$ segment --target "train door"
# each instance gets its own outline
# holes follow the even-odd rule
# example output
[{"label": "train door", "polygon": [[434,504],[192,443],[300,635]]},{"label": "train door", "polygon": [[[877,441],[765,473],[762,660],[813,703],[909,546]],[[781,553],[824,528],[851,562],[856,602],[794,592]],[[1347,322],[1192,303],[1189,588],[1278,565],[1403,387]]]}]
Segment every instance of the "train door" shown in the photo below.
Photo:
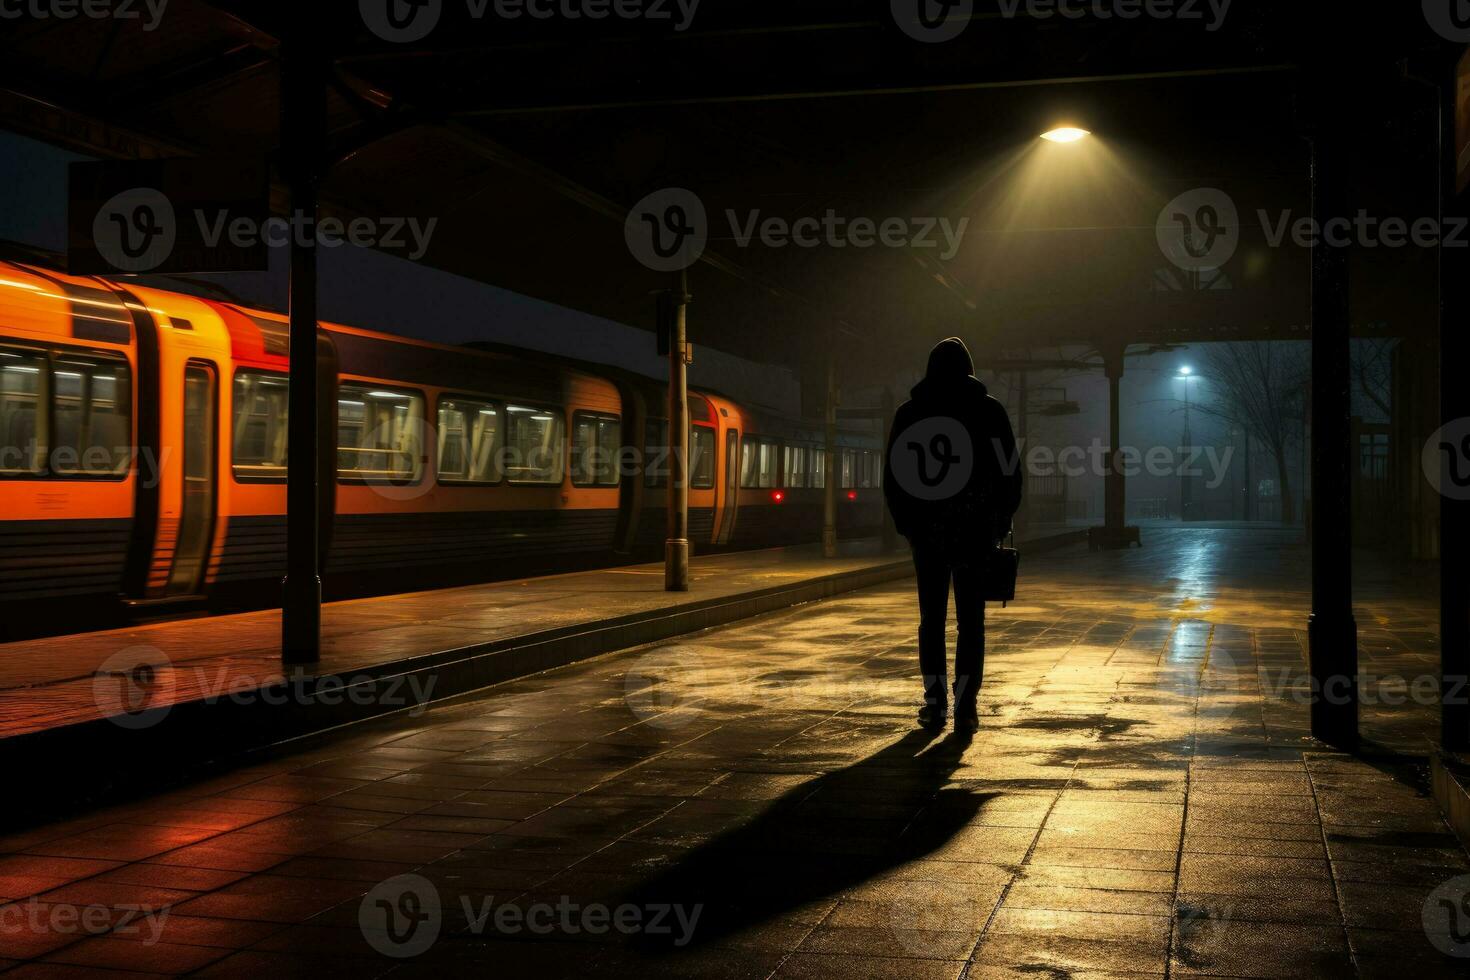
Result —
[{"label": "train door", "polygon": [[724,480],[722,518],[717,540],[719,545],[728,545],[731,539],[737,515],[739,481],[739,432],[733,428],[728,428],[726,434],[726,439],[724,455]]},{"label": "train door", "polygon": [[217,466],[216,449],[217,417],[217,375],[213,366],[199,361],[191,361],[186,365],[184,378],[182,456],[180,468],[183,480],[179,532],[167,589],[168,595],[196,595],[201,592],[215,523]]}]

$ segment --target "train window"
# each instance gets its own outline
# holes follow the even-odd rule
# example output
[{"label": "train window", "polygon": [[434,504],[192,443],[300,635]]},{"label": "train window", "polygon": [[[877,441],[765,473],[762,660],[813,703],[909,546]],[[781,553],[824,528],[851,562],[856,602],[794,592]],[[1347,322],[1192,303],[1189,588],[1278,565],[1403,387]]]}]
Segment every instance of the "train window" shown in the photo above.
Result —
[{"label": "train window", "polygon": [[824,449],[814,448],[812,452],[812,477],[810,487],[824,489],[826,485],[826,469],[827,455]]},{"label": "train window", "polygon": [[442,398],[438,408],[438,451],[437,462],[438,480],[442,483],[464,483],[487,484],[500,482],[501,477],[497,464],[497,442],[501,427],[501,409],[492,403],[464,398]]},{"label": "train window", "polygon": [[234,382],[232,468],[236,479],[243,482],[285,480],[287,471],[288,404],[289,389],[286,375],[242,370],[236,374]]},{"label": "train window", "polygon": [[760,447],[758,470],[759,484],[761,488],[771,488],[777,486],[779,481],[779,447],[775,441],[769,440],[762,440]]},{"label": "train window", "polygon": [[372,385],[347,382],[338,387],[338,475],[340,480],[371,483],[413,484],[423,477],[424,451],[423,439],[424,399],[419,392],[385,389]]},{"label": "train window", "polygon": [[743,445],[742,460],[741,486],[746,489],[769,488],[775,487],[778,481],[779,447],[774,439],[748,438]]},{"label": "train window", "polygon": [[619,481],[618,458],[621,448],[621,420],[617,417],[578,412],[574,415],[571,457],[572,483],[577,486],[617,486]]},{"label": "train window", "polygon": [[668,469],[668,424],[666,420],[650,419],[645,422],[644,461],[645,485],[650,488],[667,487]]},{"label": "train window", "polygon": [[91,477],[123,476],[131,464],[131,376],[126,362],[109,358],[87,358],[64,354],[55,357],[52,366],[52,389],[51,396],[54,429],[49,448],[50,468],[53,475]]},{"label": "train window", "polygon": [[40,353],[15,350],[0,350],[0,453],[0,475],[9,476],[39,475],[44,469],[46,412],[40,409],[46,360]]},{"label": "train window", "polygon": [[805,446],[785,446],[784,483],[785,488],[804,488],[808,485],[809,473],[810,450]]},{"label": "train window", "polygon": [[506,478],[510,483],[552,485],[561,484],[563,477],[565,446],[565,424],[560,412],[532,407],[508,405],[506,409],[506,435],[504,457]]},{"label": "train window", "polygon": [[712,428],[701,426],[691,426],[690,448],[689,485],[691,489],[705,490],[714,488],[716,468],[716,431]]},{"label": "train window", "polygon": [[876,487],[878,483],[876,472],[876,454],[864,450],[860,455],[859,480],[859,488],[870,489]]}]

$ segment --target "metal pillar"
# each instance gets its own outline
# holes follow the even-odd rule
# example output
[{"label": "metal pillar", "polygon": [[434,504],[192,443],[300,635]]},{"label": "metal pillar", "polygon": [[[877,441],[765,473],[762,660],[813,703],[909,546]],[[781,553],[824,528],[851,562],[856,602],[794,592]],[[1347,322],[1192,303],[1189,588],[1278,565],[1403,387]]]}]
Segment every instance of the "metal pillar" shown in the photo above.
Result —
[{"label": "metal pillar", "polygon": [[[1358,739],[1357,632],[1352,603],[1350,408],[1351,404],[1349,270],[1350,249],[1318,240],[1312,254],[1312,510],[1312,610],[1309,622],[1310,671],[1312,680],[1311,725],[1314,737],[1341,748],[1352,748]],[[1350,148],[1343,135],[1353,130],[1331,107],[1344,101],[1343,92],[1336,90],[1317,94],[1312,151],[1312,205],[1317,227],[1326,230],[1330,223],[1350,220]]]},{"label": "metal pillar", "polygon": [[837,530],[836,525],[837,499],[840,477],[836,447],[836,431],[838,400],[835,365],[834,361],[829,358],[827,366],[827,382],[824,447],[826,475],[824,491],[823,555],[827,558],[835,558],[837,554]]},{"label": "metal pillar", "polygon": [[1109,383],[1109,424],[1110,440],[1106,460],[1105,491],[1105,520],[1103,526],[1091,528],[1089,532],[1089,545],[1092,550],[1105,549],[1126,549],[1132,544],[1141,544],[1140,528],[1126,526],[1126,484],[1121,449],[1121,418],[1120,385],[1124,372],[1126,347],[1121,344],[1103,348],[1104,369]]},{"label": "metal pillar", "polygon": [[1182,465],[1180,471],[1180,521],[1184,522],[1188,521],[1193,507],[1193,483],[1189,471],[1192,458],[1192,435],[1190,413],[1189,385],[1192,379],[1190,375],[1185,375],[1183,379],[1184,389],[1184,420],[1181,444]]},{"label": "metal pillar", "polygon": [[1029,371],[1023,367],[1017,373],[1018,404],[1015,423],[1018,451],[1016,464],[1021,466],[1021,478],[1023,482],[1021,503],[1013,522],[1013,528],[1019,537],[1029,529],[1029,488],[1025,485],[1028,480],[1028,470],[1019,462],[1024,459],[1029,440]]},{"label": "metal pillar", "polygon": [[690,429],[687,395],[688,346],[687,341],[687,307],[690,300],[687,289],[687,273],[681,271],[673,302],[673,314],[670,324],[668,405],[670,456],[667,504],[665,590],[673,592],[684,592],[690,589],[688,501]]},{"label": "metal pillar", "polygon": [[312,664],[320,658],[321,592],[319,551],[320,533],[320,499],[318,482],[319,416],[316,220],[318,213],[318,187],[325,164],[326,96],[330,62],[319,39],[314,16],[303,14],[294,20],[282,40],[281,73],[282,126],[280,168],[288,187],[288,205],[292,221],[310,221],[311,235],[292,234],[290,245],[289,310],[289,396],[287,491],[287,573],[283,583],[282,660],[288,664]]},{"label": "metal pillar", "polygon": [[[1439,530],[1441,662],[1441,741],[1444,748],[1459,753],[1470,749],[1470,691],[1466,690],[1470,669],[1470,566],[1464,556],[1464,543],[1470,540],[1470,502],[1441,493]],[[1440,375],[1441,423],[1448,424],[1470,416],[1470,395],[1459,373],[1470,354],[1464,327],[1470,314],[1470,291],[1467,287],[1462,250],[1440,246]],[[1441,94],[1442,228],[1451,228],[1470,211],[1470,195],[1458,192],[1456,120],[1457,62],[1450,57]]]}]

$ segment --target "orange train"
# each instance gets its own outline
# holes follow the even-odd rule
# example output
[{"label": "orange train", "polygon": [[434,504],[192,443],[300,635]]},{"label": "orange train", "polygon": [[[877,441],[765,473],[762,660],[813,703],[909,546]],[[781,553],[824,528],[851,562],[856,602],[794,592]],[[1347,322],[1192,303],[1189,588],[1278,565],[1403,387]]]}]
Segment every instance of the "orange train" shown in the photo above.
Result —
[{"label": "orange train", "polygon": [[[8,638],[122,622],[130,609],[186,605],[225,608],[274,601],[284,571],[286,530],[287,324],[281,315],[205,298],[0,261],[0,636]],[[319,332],[323,581],[330,597],[398,591],[657,556],[663,546],[668,457],[665,386],[639,375],[486,344],[453,348],[325,322]],[[711,392],[691,390],[690,533],[695,551],[773,546],[819,539],[825,477],[821,427],[745,407]],[[839,433],[839,529],[850,533],[879,526],[880,447],[873,432],[844,429]]]}]

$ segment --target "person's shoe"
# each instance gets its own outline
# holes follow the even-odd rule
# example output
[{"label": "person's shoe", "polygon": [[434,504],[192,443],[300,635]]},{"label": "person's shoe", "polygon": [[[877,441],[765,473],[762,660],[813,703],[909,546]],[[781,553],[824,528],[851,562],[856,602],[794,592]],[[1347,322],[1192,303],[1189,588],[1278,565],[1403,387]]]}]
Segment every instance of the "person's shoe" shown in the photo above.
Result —
[{"label": "person's shoe", "polygon": [[918,715],[918,722],[923,728],[934,729],[942,728],[945,724],[947,712],[944,706],[925,704],[920,709]]},{"label": "person's shoe", "polygon": [[960,734],[971,735],[977,733],[980,727],[980,722],[977,709],[972,706],[967,708],[962,708],[957,711],[955,717],[955,731]]}]

